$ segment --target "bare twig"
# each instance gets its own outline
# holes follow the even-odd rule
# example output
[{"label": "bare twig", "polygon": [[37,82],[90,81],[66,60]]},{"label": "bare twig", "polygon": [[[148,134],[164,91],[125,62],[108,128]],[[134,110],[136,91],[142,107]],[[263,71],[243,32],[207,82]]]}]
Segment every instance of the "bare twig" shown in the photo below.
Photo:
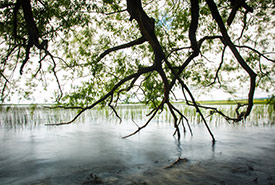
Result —
[{"label": "bare twig", "polygon": [[128,135],[123,137],[125,139],[136,134],[136,133],[140,132],[140,130],[144,129],[151,121],[155,116],[157,112],[161,109],[162,109],[163,106],[165,102],[163,102],[165,101],[161,102],[159,106],[153,111],[151,116],[144,125],[140,127],[137,125],[138,127],[138,129],[134,132]]},{"label": "bare twig", "polygon": [[9,83],[9,81],[1,71],[0,72],[0,76],[2,76],[6,81],[7,82]]},{"label": "bare twig", "polygon": [[39,67],[34,75],[35,78],[40,71],[42,67],[42,62],[47,56],[47,54],[46,54],[37,62],[39,63]]},{"label": "bare twig", "polygon": [[47,53],[51,58],[53,63],[53,67],[52,70],[55,77],[56,81],[57,82],[60,94],[57,99],[57,102],[59,102],[63,95],[62,87],[61,86],[58,76],[57,77],[56,66],[57,66],[55,60],[53,56],[50,52],[47,51]]},{"label": "bare twig", "polygon": [[108,106],[112,109],[116,116],[120,121],[121,124],[122,120],[120,116],[118,114],[115,108],[112,104],[113,100],[113,94],[110,95],[110,100],[108,104]]},{"label": "bare twig", "polygon": [[126,12],[127,10],[128,9],[124,9],[120,10],[112,12],[104,13],[104,15],[111,15],[119,13]]},{"label": "bare twig", "polygon": [[217,70],[216,71],[215,77],[213,82],[208,85],[209,86],[211,86],[216,83],[216,80],[218,80],[218,82],[220,85],[221,88],[221,83],[219,77],[219,71],[220,71],[222,66],[224,62],[224,56],[226,48],[226,46],[224,46],[221,57],[221,61]]},{"label": "bare twig", "polygon": [[236,45],[234,46],[238,48],[243,48],[248,49],[256,53],[260,56],[271,62],[275,63],[275,60],[267,57],[268,56],[264,56],[266,55],[253,48],[249,46],[243,45],[244,46]]},{"label": "bare twig", "polygon": [[244,14],[243,21],[243,26],[240,36],[235,40],[240,40],[242,38],[247,25],[247,14],[250,12],[246,10]]}]

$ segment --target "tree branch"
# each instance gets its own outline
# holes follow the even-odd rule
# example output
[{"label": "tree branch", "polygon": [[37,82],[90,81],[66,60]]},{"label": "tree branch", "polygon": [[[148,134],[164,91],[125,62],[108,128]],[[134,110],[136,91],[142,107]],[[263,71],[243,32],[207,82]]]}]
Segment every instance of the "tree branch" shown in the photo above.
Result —
[{"label": "tree branch", "polygon": [[224,56],[226,48],[226,47],[225,45],[222,52],[221,61],[217,70],[216,71],[215,77],[213,82],[208,85],[209,86],[210,86],[216,83],[216,80],[218,80],[218,82],[220,85],[221,88],[221,83],[219,77],[219,71],[220,71],[222,66],[224,62]]},{"label": "tree branch", "polygon": [[172,115],[174,119],[174,126],[176,130],[175,129],[175,134],[176,132],[178,136],[178,140],[180,140],[180,132],[177,121],[178,121],[178,119],[174,111],[173,107],[170,102],[167,102],[168,107],[170,112]]},{"label": "tree branch", "polygon": [[2,76],[9,84],[9,81],[0,70],[0,76]]},{"label": "tree branch", "polygon": [[134,135],[147,126],[155,116],[157,112],[161,109],[162,109],[163,106],[165,102],[163,100],[158,107],[152,111],[152,115],[151,116],[143,126],[139,127],[138,128],[136,131],[128,135],[123,137],[123,139],[125,139],[129,137]]},{"label": "tree branch", "polygon": [[111,15],[124,12],[128,10],[126,9],[122,9],[124,10],[113,11],[115,12],[102,13],[105,15]]},{"label": "tree branch", "polygon": [[232,10],[227,20],[227,24],[230,26],[233,21],[236,14],[239,8],[243,7],[245,8],[247,12],[253,12],[253,9],[249,6],[247,5],[245,1],[247,0],[230,0],[232,6]]},{"label": "tree branch", "polygon": [[214,144],[216,140],[215,140],[214,136],[211,131],[204,117],[204,116],[200,110],[199,107],[196,102],[190,90],[189,89],[181,79],[178,79],[182,87],[182,90],[186,100],[186,102],[189,106],[190,105],[188,100],[187,99],[186,94],[185,96],[184,89],[185,89],[189,95],[192,101],[194,106],[195,106],[196,109],[196,113],[197,111],[200,115],[208,131],[212,138],[212,143]]},{"label": "tree branch", "polygon": [[249,67],[240,54],[233,43],[232,42],[228,34],[222,19],[215,3],[213,0],[206,0],[207,3],[210,9],[211,13],[213,17],[217,23],[223,36],[225,44],[228,45],[238,62],[242,67],[249,75],[250,79],[250,89],[248,95],[248,106],[246,110],[246,112],[243,112],[241,115],[240,113],[239,120],[240,120],[247,117],[250,113],[252,109],[253,105],[253,100],[256,84],[256,73]]},{"label": "tree branch", "polygon": [[53,126],[53,125],[55,126],[67,124],[70,124],[76,120],[81,114],[87,110],[91,109],[100,103],[104,101],[114,93],[121,85],[130,80],[137,77],[137,76],[141,76],[141,75],[155,70],[155,68],[153,67],[146,67],[138,70],[138,72],[130,75],[121,80],[116,84],[114,86],[110,91],[101,98],[95,102],[91,105],[81,109],[80,111],[71,121],[62,123],[52,124],[47,124],[45,125]]},{"label": "tree branch", "polygon": [[139,29],[142,35],[150,44],[154,52],[155,57],[154,64],[158,69],[161,68],[162,61],[165,57],[165,55],[159,42],[155,34],[155,24],[154,19],[150,18],[144,11],[141,4],[141,0],[127,0],[127,10],[130,15],[130,21],[134,19],[136,20],[139,26]]},{"label": "tree branch", "polygon": [[121,124],[122,120],[118,113],[117,112],[115,108],[112,104],[113,100],[113,94],[110,95],[110,100],[108,104],[108,106],[112,109],[116,116],[120,121]]},{"label": "tree branch", "polygon": [[106,50],[101,54],[100,55],[98,58],[98,62],[99,61],[107,55],[112,52],[115,51],[131,47],[137,45],[139,45],[145,42],[146,41],[144,37],[141,37],[137,39],[128,43],[113,47],[114,48],[110,48]]},{"label": "tree branch", "polygon": [[236,45],[235,46],[235,47],[240,48],[245,48],[250,50],[256,53],[260,56],[271,62],[275,63],[275,60],[273,59],[271,59],[266,56],[262,53],[255,49],[249,46],[243,45],[244,46]]},{"label": "tree branch", "polygon": [[189,39],[191,42],[191,46],[194,52],[194,53],[198,54],[199,52],[199,48],[196,37],[196,33],[198,25],[199,13],[199,1],[197,0],[191,0],[191,21],[189,31]]},{"label": "tree branch", "polygon": [[25,58],[22,63],[20,70],[20,74],[22,75],[25,64],[27,63],[29,59],[30,49],[35,45],[38,49],[43,50],[47,50],[48,44],[48,40],[43,40],[41,44],[39,43],[39,39],[40,37],[38,29],[36,23],[35,23],[32,9],[31,2],[30,0],[17,0],[16,3],[16,5],[14,9],[14,18],[13,22],[14,26],[14,36],[16,40],[17,38],[17,13],[20,7],[22,7],[24,16],[24,19],[26,23],[26,27],[28,34],[28,42],[25,48],[26,51]]},{"label": "tree branch", "polygon": [[[189,123],[189,121],[186,116],[184,116],[172,103],[171,106],[180,116],[180,118],[179,123],[182,119],[183,126],[184,128],[183,118],[185,120],[188,126],[191,136],[193,136],[193,133],[191,127]],[[184,129],[185,131],[185,128]]]}]

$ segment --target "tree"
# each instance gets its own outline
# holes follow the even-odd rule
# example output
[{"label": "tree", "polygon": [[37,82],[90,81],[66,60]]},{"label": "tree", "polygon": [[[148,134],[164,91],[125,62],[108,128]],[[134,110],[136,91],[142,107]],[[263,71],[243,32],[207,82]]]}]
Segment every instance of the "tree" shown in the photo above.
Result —
[{"label": "tree", "polygon": [[[201,108],[211,109],[211,113],[219,113],[228,120],[239,121],[249,116],[253,106],[253,99],[256,88],[261,88],[274,94],[274,42],[274,0],[261,1],[245,0],[207,0],[203,1],[195,0],[168,0],[164,1],[142,0],[102,0],[90,1],[68,0],[57,1],[47,0],[5,0],[0,3],[1,17],[1,66],[0,70],[2,103],[5,98],[12,98],[13,93],[22,91],[21,79],[26,79],[28,90],[24,91],[27,98],[39,84],[47,87],[46,79],[55,79],[58,89],[55,95],[56,101],[64,107],[78,108],[79,112],[74,119],[66,123],[71,123],[85,111],[99,105],[108,105],[115,113],[119,117],[116,111],[116,105],[120,102],[127,102],[135,99],[150,105],[152,110],[149,114],[148,121],[133,134],[147,126],[157,113],[163,110],[165,106],[173,115],[176,132],[180,138],[179,126],[181,122],[189,120],[171,103],[181,96],[189,106],[193,106],[202,118],[214,141],[215,140],[201,112]],[[213,88],[220,88],[230,93],[234,93],[234,86],[248,86],[247,105],[238,105],[236,117],[230,117],[215,108],[202,106],[197,103],[189,87],[198,87],[207,91]],[[181,95],[174,94],[175,89],[181,89]],[[71,89],[66,89],[69,82]]]}]

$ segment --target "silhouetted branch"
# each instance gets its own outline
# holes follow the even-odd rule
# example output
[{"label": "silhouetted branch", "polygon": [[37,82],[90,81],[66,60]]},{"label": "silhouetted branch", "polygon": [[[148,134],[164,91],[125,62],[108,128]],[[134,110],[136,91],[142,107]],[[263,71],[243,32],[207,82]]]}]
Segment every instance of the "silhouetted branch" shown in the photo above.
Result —
[{"label": "silhouetted branch", "polygon": [[2,76],[9,84],[9,81],[1,71],[0,72],[0,76]]},{"label": "silhouetted branch", "polygon": [[[193,136],[193,133],[191,127],[189,123],[189,121],[186,116],[184,116],[172,103],[171,106],[180,116],[179,124],[182,120],[183,128],[184,126],[184,131],[185,133],[185,129],[183,119],[185,120],[188,126],[191,136]],[[175,131],[174,135],[176,133]]]},{"label": "silhouetted branch", "polygon": [[49,55],[45,54],[38,62],[39,63],[39,67],[34,75],[35,78],[40,71],[42,67],[42,61]]},{"label": "silhouetted branch", "polygon": [[129,91],[133,88],[136,81],[137,81],[138,77],[137,77],[133,79],[128,87],[121,89],[117,92],[117,100],[114,102],[118,102],[119,97],[120,93],[124,92],[128,92]]},{"label": "silhouetted branch", "polygon": [[215,77],[213,82],[208,85],[209,86],[210,86],[216,83],[216,80],[218,80],[218,82],[220,85],[221,88],[221,83],[219,77],[219,71],[220,71],[222,66],[224,62],[224,56],[226,48],[226,46],[224,46],[221,57],[221,61],[217,70],[216,71]]},{"label": "silhouetted branch", "polygon": [[186,102],[189,106],[190,104],[184,92],[186,90],[188,94],[191,99],[193,104],[196,109],[196,112],[198,112],[204,123],[210,135],[211,135],[213,144],[214,144],[216,140],[215,140],[214,136],[211,131],[204,117],[204,116],[200,110],[199,107],[196,102],[190,90],[189,89],[182,80],[179,80],[180,84],[181,84],[183,93],[185,97],[186,101]]},{"label": "silhouetted branch", "polygon": [[113,100],[113,95],[114,94],[110,95],[110,100],[108,104],[108,106],[112,109],[116,116],[120,121],[121,124],[122,120],[118,113],[117,112],[115,108],[112,104]]},{"label": "silhouetted branch", "polygon": [[244,14],[243,21],[243,28],[242,28],[240,36],[235,40],[240,40],[242,38],[247,25],[247,14],[250,12],[246,10]]},{"label": "silhouetted branch", "polygon": [[[6,80],[1,90],[1,97],[0,101],[4,101],[5,97],[4,93],[7,85],[9,82],[7,79]],[[2,73],[1,74],[2,76]]]},{"label": "silhouetted branch", "polygon": [[233,21],[234,18],[238,10],[238,9],[242,7],[246,9],[247,12],[253,12],[253,9],[249,6],[247,5],[245,1],[247,0],[230,0],[232,8],[231,12],[227,20],[227,24],[230,26]]},{"label": "silhouetted branch", "polygon": [[112,12],[104,13],[104,15],[111,15],[119,13],[126,12],[128,10],[126,9],[122,9],[124,10],[120,10]]},{"label": "silhouetted branch", "polygon": [[151,121],[155,116],[157,112],[161,109],[162,109],[163,106],[165,102],[163,100],[158,107],[152,111],[152,115],[151,116],[148,120],[143,126],[139,127],[138,128],[136,131],[128,135],[123,137],[125,139],[136,134],[136,133],[140,132],[140,130],[144,129]]},{"label": "silhouetted branch", "polygon": [[143,37],[141,37],[137,39],[128,43],[113,47],[106,50],[101,54],[100,55],[98,59],[97,60],[99,61],[107,55],[112,52],[115,51],[131,47],[137,45],[141,44],[145,42],[145,38]]},{"label": "silhouetted branch", "polygon": [[232,42],[228,34],[222,19],[215,3],[213,0],[206,0],[207,3],[210,9],[211,13],[213,17],[217,23],[220,29],[220,31],[222,34],[224,42],[231,50],[238,62],[241,66],[248,74],[250,78],[250,89],[248,95],[248,106],[245,112],[244,112],[239,116],[239,120],[241,120],[249,115],[252,109],[253,105],[253,100],[256,84],[256,74],[248,65],[244,60],[237,49],[236,48],[236,47]]},{"label": "silhouetted branch", "polygon": [[57,66],[55,60],[53,56],[50,52],[47,51],[47,54],[51,57],[53,64],[52,70],[55,78],[58,85],[59,90],[60,94],[57,99],[57,102],[59,102],[63,95],[63,93],[61,85],[59,79],[57,75],[56,68]]},{"label": "silhouetted branch", "polygon": [[[268,56],[264,56],[266,55],[253,48],[249,46],[244,45],[240,46],[241,45],[235,45],[235,47],[239,48],[243,48],[248,49],[256,53],[261,57],[262,57],[271,62],[275,63],[275,60],[267,57]],[[272,53],[275,54],[275,52]]]},{"label": "silhouetted branch", "polygon": [[174,126],[176,130],[175,131],[176,134],[177,132],[178,140],[180,140],[180,131],[178,125],[178,119],[174,111],[174,109],[170,102],[167,102],[168,107],[170,112],[172,115],[174,119]]}]

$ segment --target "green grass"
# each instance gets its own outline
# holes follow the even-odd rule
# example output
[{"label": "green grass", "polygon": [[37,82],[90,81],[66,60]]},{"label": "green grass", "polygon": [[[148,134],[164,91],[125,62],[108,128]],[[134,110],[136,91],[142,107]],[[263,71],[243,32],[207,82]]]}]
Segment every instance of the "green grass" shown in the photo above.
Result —
[{"label": "green grass", "polygon": [[[199,101],[197,102],[201,104],[205,104],[222,105],[228,105],[240,103],[241,104],[246,104],[247,102],[247,100],[213,100],[209,101]],[[272,100],[268,98],[264,99],[254,99],[253,102],[255,104],[266,104],[275,103],[275,100],[274,99]]]}]

